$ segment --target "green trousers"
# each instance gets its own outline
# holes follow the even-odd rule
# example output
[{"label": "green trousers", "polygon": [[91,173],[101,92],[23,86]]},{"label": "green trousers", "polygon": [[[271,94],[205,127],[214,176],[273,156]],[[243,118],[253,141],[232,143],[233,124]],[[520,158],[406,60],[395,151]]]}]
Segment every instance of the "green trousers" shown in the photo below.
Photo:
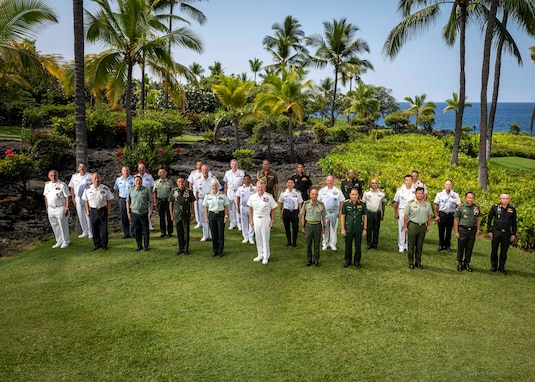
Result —
[{"label": "green trousers", "polygon": [[312,261],[312,243],[314,246],[314,260],[319,262],[320,252],[320,244],[322,224],[312,224],[306,223],[306,253],[308,261]]},{"label": "green trousers", "polygon": [[420,225],[416,223],[409,221],[408,226],[408,259],[409,265],[416,263],[417,264],[421,264],[421,260],[423,245],[427,227],[426,223]]},{"label": "green trousers", "polygon": [[352,245],[354,241],[355,246],[354,265],[360,265],[362,250],[361,252],[362,231],[358,232],[347,232],[345,238],[345,261],[351,263],[352,261]]}]

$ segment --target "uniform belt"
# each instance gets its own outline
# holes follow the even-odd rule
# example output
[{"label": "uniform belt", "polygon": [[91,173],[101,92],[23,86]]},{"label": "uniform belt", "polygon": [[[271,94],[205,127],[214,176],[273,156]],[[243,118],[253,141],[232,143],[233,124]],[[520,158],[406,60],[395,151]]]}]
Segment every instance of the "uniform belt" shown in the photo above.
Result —
[{"label": "uniform belt", "polygon": [[290,212],[295,212],[299,210],[295,209],[285,209],[287,208],[283,209]]},{"label": "uniform belt", "polygon": [[106,208],[108,206],[102,206],[104,207],[99,207],[93,208],[95,207],[90,207],[91,210],[95,210],[99,211]]},{"label": "uniform belt", "polygon": [[158,201],[168,201],[168,199],[166,198],[158,198]]},{"label": "uniform belt", "polygon": [[448,215],[452,215],[455,213],[453,212],[449,212],[439,211],[439,213]]},{"label": "uniform belt", "polygon": [[425,225],[428,223],[417,223],[413,221],[410,221],[408,222],[419,226]]},{"label": "uniform belt", "polygon": [[64,205],[57,205],[59,206],[53,205],[48,205],[49,208],[62,208],[66,206]]},{"label": "uniform belt", "polygon": [[318,221],[308,221],[305,223],[312,225],[316,225],[322,223]]},{"label": "uniform belt", "polygon": [[126,197],[120,197],[120,199],[126,199]]},{"label": "uniform belt", "polygon": [[470,231],[476,228],[474,227],[469,227],[463,226],[459,226],[459,228],[462,228],[467,230]]}]

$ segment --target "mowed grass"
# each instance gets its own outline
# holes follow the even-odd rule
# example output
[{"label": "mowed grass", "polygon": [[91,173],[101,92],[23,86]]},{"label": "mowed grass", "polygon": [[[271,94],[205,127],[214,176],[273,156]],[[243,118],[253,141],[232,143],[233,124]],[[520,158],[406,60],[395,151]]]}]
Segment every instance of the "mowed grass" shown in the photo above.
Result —
[{"label": "mowed grass", "polygon": [[490,165],[507,169],[521,170],[535,172],[535,160],[526,158],[516,157],[496,157],[489,160]]},{"label": "mowed grass", "polygon": [[437,252],[437,229],[434,224],[426,239],[423,258],[424,270],[408,270],[406,255],[397,252],[397,224],[389,207],[378,251],[363,249],[362,269],[343,268],[343,242],[339,236],[338,251],[321,251],[321,268],[305,267],[304,236],[300,234],[297,248],[286,247],[282,224],[278,219],[272,234],[272,256],[268,265],[253,262],[255,246],[242,244],[239,231],[226,231],[225,258],[211,258],[211,243],[200,243],[200,230],[192,230],[191,256],[176,256],[176,237],[161,239],[157,230],[151,236],[151,252],[136,253],[134,242],[112,234],[109,251],[92,252],[91,240],[74,238],[67,250],[51,250],[52,240],[37,244],[26,252],[0,260],[0,283],[2,290],[0,345],[0,380],[7,381],[450,381],[534,381],[535,359],[535,268],[533,255],[512,249],[507,264],[508,274],[489,273],[489,240],[477,239],[472,265],[474,273],[456,272],[455,253]]},{"label": "mowed grass", "polygon": [[0,126],[0,139],[5,140],[15,140],[19,141],[21,137],[21,128],[16,126]]}]

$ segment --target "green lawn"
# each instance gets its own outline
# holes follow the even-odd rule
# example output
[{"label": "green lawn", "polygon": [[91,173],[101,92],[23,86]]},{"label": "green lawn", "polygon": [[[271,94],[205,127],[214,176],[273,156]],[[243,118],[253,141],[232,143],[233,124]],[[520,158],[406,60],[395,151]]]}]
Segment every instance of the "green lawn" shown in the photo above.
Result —
[{"label": "green lawn", "polygon": [[472,263],[474,273],[456,272],[455,253],[436,252],[437,230],[434,224],[426,240],[423,258],[424,270],[408,270],[405,254],[397,253],[396,225],[389,207],[378,251],[364,251],[361,269],[343,267],[343,243],[339,241],[338,252],[322,251],[321,267],[305,267],[304,238],[300,235],[297,248],[285,247],[282,223],[278,221],[272,235],[272,257],[268,266],[253,262],[254,246],[242,243],[239,231],[226,231],[226,257],[211,258],[210,243],[199,243],[200,230],[192,230],[193,241],[190,256],[175,256],[176,238],[162,240],[156,230],[151,237],[151,252],[135,253],[135,243],[113,234],[108,252],[91,252],[92,242],[75,238],[67,250],[51,250],[52,240],[38,244],[21,254],[0,260],[0,283],[2,290],[0,345],[0,381],[418,381],[535,381],[535,324],[535,266],[532,254],[511,249],[507,266],[509,274],[489,273],[489,241],[478,238]]},{"label": "green lawn", "polygon": [[21,128],[16,126],[0,126],[0,139],[3,140],[20,140],[21,132]]},{"label": "green lawn", "polygon": [[490,165],[507,169],[521,170],[535,172],[535,160],[526,158],[518,157],[496,157],[489,160]]}]

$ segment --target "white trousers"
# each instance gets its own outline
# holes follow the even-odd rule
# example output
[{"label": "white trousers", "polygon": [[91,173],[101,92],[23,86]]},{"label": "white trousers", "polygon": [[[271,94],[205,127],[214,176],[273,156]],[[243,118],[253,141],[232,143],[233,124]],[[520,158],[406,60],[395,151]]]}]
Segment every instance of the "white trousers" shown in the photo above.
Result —
[{"label": "white trousers", "polygon": [[241,208],[240,213],[241,220],[242,224],[241,228],[243,237],[248,240],[253,239],[255,230],[254,229],[249,223],[249,208],[246,206]]},{"label": "white trousers", "polygon": [[325,231],[323,235],[323,248],[328,247],[335,248],[337,243],[338,211],[331,212],[327,211],[326,220],[326,224]]},{"label": "white trousers", "polygon": [[402,209],[398,209],[399,220],[398,221],[398,247],[400,251],[409,249],[408,248],[407,239],[407,235],[404,231],[404,210]]},{"label": "white trousers", "polygon": [[199,213],[199,220],[198,221],[201,227],[202,227],[203,237],[210,239],[212,238],[211,232],[209,227],[209,223],[205,221],[206,214],[205,212],[205,208],[201,205],[200,204]]},{"label": "white trousers", "polygon": [[228,206],[230,223],[229,228],[232,227],[238,227],[241,231],[242,227],[242,221],[240,214],[238,214],[237,209],[237,199],[236,197],[232,199],[229,198],[229,204]]},{"label": "white trousers", "polygon": [[270,256],[270,234],[271,230],[269,226],[270,220],[270,214],[268,213],[267,215],[263,215],[261,219],[255,216],[253,218],[254,226],[254,230],[258,255],[259,257],[263,257],[264,260],[268,260]]},{"label": "white trousers", "polygon": [[205,208],[203,207],[202,206],[202,201],[200,202],[196,200],[194,203],[194,211],[195,219],[197,223],[200,227],[203,222],[204,224],[204,220],[205,219],[201,220],[200,215],[200,210]]},{"label": "white trousers", "polygon": [[86,215],[86,205],[84,200],[80,199],[77,195],[75,199],[76,203],[76,209],[81,228],[84,235],[92,236],[92,232],[91,227],[89,216]]},{"label": "white trousers", "polygon": [[48,206],[48,217],[57,243],[66,244],[70,243],[68,214],[66,217],[64,214],[65,206],[55,207]]}]

